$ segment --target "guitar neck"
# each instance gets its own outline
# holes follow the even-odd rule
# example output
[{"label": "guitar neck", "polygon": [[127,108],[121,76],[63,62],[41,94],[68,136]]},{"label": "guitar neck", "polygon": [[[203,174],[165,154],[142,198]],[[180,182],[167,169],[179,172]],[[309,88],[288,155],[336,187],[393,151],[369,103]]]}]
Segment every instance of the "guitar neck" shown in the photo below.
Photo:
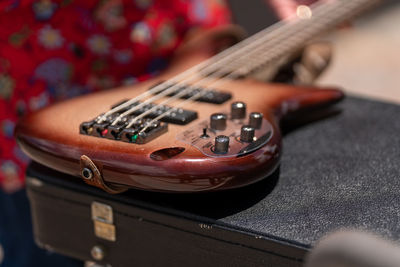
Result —
[{"label": "guitar neck", "polygon": [[297,51],[313,38],[323,32],[333,28],[337,25],[352,18],[379,1],[380,0],[328,0],[315,5],[312,7],[301,6],[297,11],[296,17],[282,21],[246,39],[239,43],[221,59],[217,55],[216,60],[220,61],[218,72],[225,76],[228,72],[231,78],[243,77],[251,74],[262,67],[268,67],[280,60]]}]

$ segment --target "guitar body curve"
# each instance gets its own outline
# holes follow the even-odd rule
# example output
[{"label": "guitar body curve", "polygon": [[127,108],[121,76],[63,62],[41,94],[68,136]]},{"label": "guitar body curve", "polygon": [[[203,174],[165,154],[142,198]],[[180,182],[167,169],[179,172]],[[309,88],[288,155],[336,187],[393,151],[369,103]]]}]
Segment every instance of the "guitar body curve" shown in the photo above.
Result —
[{"label": "guitar body curve", "polygon": [[[282,84],[272,84],[259,82],[249,79],[230,80],[212,89],[228,92],[232,98],[221,104],[192,102],[183,108],[197,112],[197,119],[185,125],[168,124],[168,130],[153,140],[144,144],[135,144],[80,134],[79,129],[81,123],[92,119],[108,110],[110,106],[124,99],[129,99],[144,93],[153,86],[212,56],[226,36],[232,36],[233,31],[227,27],[195,38],[180,49],[169,69],[158,77],[134,86],[124,87],[80,97],[53,105],[28,116],[20,121],[16,129],[16,138],[23,150],[34,160],[53,169],[76,176],[81,176],[81,156],[85,155],[96,165],[102,177],[107,184],[120,185],[145,190],[169,192],[196,192],[221,190],[241,187],[258,181],[268,176],[278,167],[282,149],[279,121],[287,114],[312,107],[322,107],[335,103],[344,97],[342,92],[334,89],[300,88]],[[263,123],[265,140],[254,149],[230,155],[207,152],[184,137],[183,132],[202,137],[201,124],[208,125],[211,113],[229,113],[231,104],[236,101],[246,102],[247,113],[254,112],[262,113],[264,118]],[[239,136],[231,134],[230,144],[245,147]],[[232,123],[233,128],[238,127],[231,133],[240,131],[240,127],[247,124],[247,115],[245,119]],[[218,131],[209,131],[209,141],[213,144],[215,136],[219,135]]]}]

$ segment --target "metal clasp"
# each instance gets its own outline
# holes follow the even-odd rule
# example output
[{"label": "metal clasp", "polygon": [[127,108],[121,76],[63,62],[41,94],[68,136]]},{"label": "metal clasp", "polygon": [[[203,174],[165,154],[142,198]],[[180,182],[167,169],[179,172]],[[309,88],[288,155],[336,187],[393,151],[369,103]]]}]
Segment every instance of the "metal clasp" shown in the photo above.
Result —
[{"label": "metal clasp", "polygon": [[110,241],[115,242],[116,240],[116,229],[113,223],[113,211],[111,206],[98,202],[92,202],[91,207],[91,211],[92,219],[94,223],[94,232],[96,237]]}]

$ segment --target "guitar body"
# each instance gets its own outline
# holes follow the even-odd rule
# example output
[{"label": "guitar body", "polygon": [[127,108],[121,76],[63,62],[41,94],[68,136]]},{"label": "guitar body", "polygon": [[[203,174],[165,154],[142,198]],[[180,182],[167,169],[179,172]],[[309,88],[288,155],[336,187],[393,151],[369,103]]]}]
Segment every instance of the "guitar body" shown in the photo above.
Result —
[{"label": "guitar body", "polygon": [[[281,84],[264,83],[249,79],[229,80],[213,89],[231,93],[231,99],[221,104],[216,104],[192,101],[183,108],[197,112],[197,118],[186,125],[168,124],[168,130],[145,144],[138,144],[85,135],[79,132],[81,123],[90,120],[107,111],[114,104],[122,100],[136,97],[161,81],[165,81],[215,54],[221,46],[226,44],[225,40],[231,40],[234,32],[231,28],[223,28],[193,37],[179,49],[169,69],[158,77],[134,86],[123,87],[76,98],[47,107],[21,120],[16,129],[16,137],[23,150],[34,160],[59,171],[80,177],[84,166],[92,166],[92,171],[109,188],[115,188],[115,193],[122,188],[133,188],[146,190],[170,192],[189,192],[212,191],[241,187],[268,177],[278,166],[282,151],[281,134],[279,127],[280,120],[285,116],[294,112],[315,107],[321,108],[337,102],[343,97],[342,92],[332,89],[302,88]],[[206,152],[194,144],[190,138],[185,139],[185,133],[190,133],[194,136],[201,136],[203,126],[208,127],[211,113],[225,113],[229,115],[231,104],[236,101],[244,101],[247,107],[246,118],[229,123],[229,133],[222,131],[221,134],[230,134],[230,146],[245,147],[239,136],[241,127],[247,123],[249,112],[259,112],[263,114],[263,123],[259,135],[268,136],[252,150],[240,150],[245,152],[230,154],[213,154],[211,149]],[[221,133],[207,128],[209,136],[207,142],[213,144],[215,137]],[[165,97],[158,101],[169,98]]]}]

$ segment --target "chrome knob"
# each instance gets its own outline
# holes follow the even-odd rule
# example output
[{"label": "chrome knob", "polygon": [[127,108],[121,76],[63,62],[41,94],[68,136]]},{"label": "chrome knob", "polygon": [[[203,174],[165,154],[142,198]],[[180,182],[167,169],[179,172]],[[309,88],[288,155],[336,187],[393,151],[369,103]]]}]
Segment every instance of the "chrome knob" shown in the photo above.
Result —
[{"label": "chrome knob", "polygon": [[214,151],[212,151],[216,154],[225,154],[228,152],[229,146],[229,137],[224,135],[220,135],[215,138],[215,140]]},{"label": "chrome knob", "polygon": [[245,118],[246,114],[246,104],[243,102],[235,102],[231,104],[231,119],[241,119]]},{"label": "chrome knob", "polygon": [[249,124],[250,126],[255,128],[256,129],[260,129],[262,124],[263,116],[263,114],[258,112],[252,112],[249,116]]},{"label": "chrome knob", "polygon": [[241,129],[240,140],[243,142],[249,142],[247,143],[253,142],[255,132],[255,128],[249,125],[243,125]]},{"label": "chrome knob", "polygon": [[217,130],[221,131],[226,129],[226,123],[227,117],[225,114],[221,113],[214,113],[216,114],[212,114],[210,118],[210,125],[211,129],[216,130]]}]

